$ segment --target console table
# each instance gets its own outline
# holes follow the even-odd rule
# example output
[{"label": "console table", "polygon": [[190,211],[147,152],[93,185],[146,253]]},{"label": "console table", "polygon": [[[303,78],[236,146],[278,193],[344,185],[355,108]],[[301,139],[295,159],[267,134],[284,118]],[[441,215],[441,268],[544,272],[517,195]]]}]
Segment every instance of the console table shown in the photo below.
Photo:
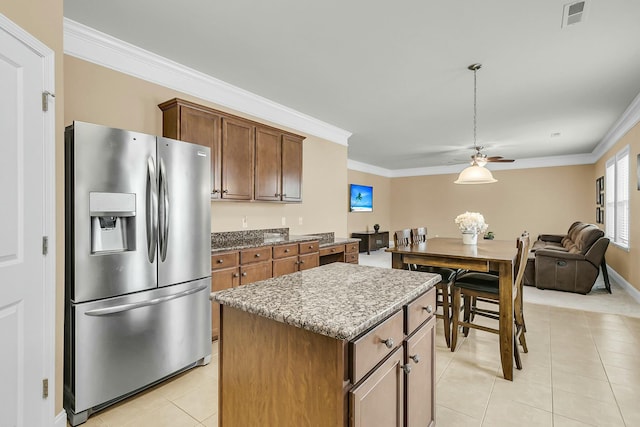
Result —
[{"label": "console table", "polygon": [[362,232],[351,233],[351,237],[361,239],[359,245],[359,252],[362,252],[366,251],[369,256],[371,250],[377,250],[384,247],[389,247],[389,231],[366,231]]}]

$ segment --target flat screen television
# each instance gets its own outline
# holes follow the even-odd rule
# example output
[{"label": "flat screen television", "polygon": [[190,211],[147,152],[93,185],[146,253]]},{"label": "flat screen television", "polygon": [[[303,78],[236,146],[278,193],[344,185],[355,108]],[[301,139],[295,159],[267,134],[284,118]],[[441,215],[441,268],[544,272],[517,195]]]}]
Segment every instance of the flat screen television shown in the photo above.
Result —
[{"label": "flat screen television", "polygon": [[373,187],[364,185],[350,184],[350,212],[373,212]]}]

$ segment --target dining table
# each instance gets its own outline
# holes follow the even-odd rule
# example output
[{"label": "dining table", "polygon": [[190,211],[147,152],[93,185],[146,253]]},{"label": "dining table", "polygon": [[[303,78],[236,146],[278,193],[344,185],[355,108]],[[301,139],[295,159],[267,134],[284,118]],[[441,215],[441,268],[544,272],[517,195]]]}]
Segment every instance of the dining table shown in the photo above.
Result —
[{"label": "dining table", "polygon": [[392,268],[401,269],[407,269],[409,265],[419,265],[470,270],[484,272],[497,272],[499,276],[499,302],[500,306],[499,327],[500,356],[504,379],[513,381],[514,341],[514,297],[518,294],[514,290],[514,267],[516,263],[517,251],[516,239],[510,240],[498,240],[478,239],[477,244],[464,244],[461,238],[435,237],[428,239],[424,242],[390,248],[385,251],[392,253]]}]

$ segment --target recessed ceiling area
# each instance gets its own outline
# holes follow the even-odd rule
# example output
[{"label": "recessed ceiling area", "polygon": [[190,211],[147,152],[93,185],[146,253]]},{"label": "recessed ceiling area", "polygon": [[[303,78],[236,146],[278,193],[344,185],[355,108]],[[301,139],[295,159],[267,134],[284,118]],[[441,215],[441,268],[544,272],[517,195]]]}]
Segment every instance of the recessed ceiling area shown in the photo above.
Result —
[{"label": "recessed ceiling area", "polygon": [[565,26],[566,6],[577,2],[492,0],[483,2],[411,1],[395,3],[365,0],[308,2],[292,0],[253,1],[151,0],[64,0],[65,17],[350,132],[348,159],[391,170],[465,164],[473,153],[473,73],[466,68],[473,63],[483,64],[477,75],[477,140],[484,154],[519,160],[591,153],[640,92],[640,24],[640,2],[627,0],[587,0],[580,22]]}]

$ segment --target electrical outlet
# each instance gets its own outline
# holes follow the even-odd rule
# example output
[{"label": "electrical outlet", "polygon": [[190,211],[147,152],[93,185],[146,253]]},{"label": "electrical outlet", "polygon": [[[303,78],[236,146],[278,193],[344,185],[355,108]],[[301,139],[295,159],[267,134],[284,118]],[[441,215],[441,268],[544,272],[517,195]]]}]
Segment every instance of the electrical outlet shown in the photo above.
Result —
[{"label": "electrical outlet", "polygon": [[303,225],[303,217],[299,217],[298,221],[299,225]]},{"label": "electrical outlet", "polygon": [[286,217],[283,216],[281,219],[281,222],[282,226],[286,226]]},{"label": "electrical outlet", "polygon": [[242,228],[247,228],[248,226],[247,216],[244,216],[242,219]]}]

